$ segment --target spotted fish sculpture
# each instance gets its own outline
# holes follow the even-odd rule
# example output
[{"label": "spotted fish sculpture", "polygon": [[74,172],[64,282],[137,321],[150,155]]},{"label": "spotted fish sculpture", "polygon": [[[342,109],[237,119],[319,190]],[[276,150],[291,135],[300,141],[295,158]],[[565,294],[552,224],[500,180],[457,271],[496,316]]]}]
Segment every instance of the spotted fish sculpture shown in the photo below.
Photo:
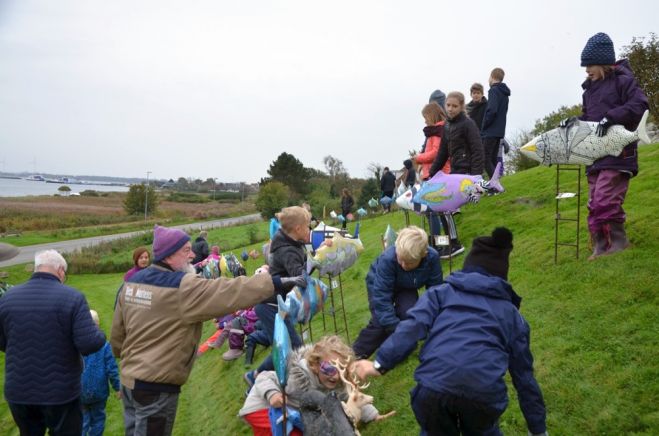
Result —
[{"label": "spotted fish sculpture", "polygon": [[595,134],[598,123],[582,121],[575,118],[568,121],[567,125],[550,130],[534,138],[528,143],[520,148],[520,152],[525,156],[547,166],[553,164],[567,164],[590,165],[596,160],[609,155],[617,157],[625,146],[640,139],[646,143],[650,142],[646,128],[649,111],[645,111],[636,131],[628,131],[621,125],[613,125],[608,128],[606,135],[600,137]]},{"label": "spotted fish sculpture", "polygon": [[396,203],[402,208],[422,214],[429,210],[441,213],[455,211],[468,202],[477,203],[483,194],[489,194],[500,193],[505,191],[499,180],[501,163],[496,166],[492,180],[485,181],[482,177],[464,174],[448,174],[439,172],[429,180],[420,185],[416,185],[397,198]]},{"label": "spotted fish sculpture", "polygon": [[302,324],[308,323],[317,312],[321,311],[329,294],[329,287],[319,279],[308,276],[306,278],[307,284],[306,288],[296,287],[287,293],[285,301],[279,294],[277,297],[279,313],[285,318],[288,318],[295,322]]},{"label": "spotted fish sculpture", "polygon": [[363,245],[360,239],[352,238],[346,238],[336,231],[329,241],[329,243],[325,242],[316,250],[316,254],[308,259],[308,271],[315,267],[322,275],[336,276],[354,264],[358,256],[364,249]]}]

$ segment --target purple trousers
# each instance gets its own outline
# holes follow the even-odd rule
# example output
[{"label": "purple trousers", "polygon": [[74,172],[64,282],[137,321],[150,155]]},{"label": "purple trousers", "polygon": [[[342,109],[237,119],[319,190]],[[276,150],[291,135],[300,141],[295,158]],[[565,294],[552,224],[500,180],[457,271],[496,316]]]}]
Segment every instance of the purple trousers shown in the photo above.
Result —
[{"label": "purple trousers", "polygon": [[622,206],[629,186],[630,174],[614,170],[605,169],[588,173],[587,178],[589,186],[588,214],[588,226],[591,233],[601,232],[607,222],[613,222],[624,223],[626,216]]}]

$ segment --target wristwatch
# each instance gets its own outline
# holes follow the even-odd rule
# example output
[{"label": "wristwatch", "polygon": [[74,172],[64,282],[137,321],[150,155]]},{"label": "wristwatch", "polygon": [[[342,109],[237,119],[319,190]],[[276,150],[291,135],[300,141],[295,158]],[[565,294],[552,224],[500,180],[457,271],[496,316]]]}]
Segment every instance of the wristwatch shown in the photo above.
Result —
[{"label": "wristwatch", "polygon": [[373,366],[376,371],[382,375],[384,375],[387,371],[386,369],[382,367],[380,363],[376,360],[373,361]]}]

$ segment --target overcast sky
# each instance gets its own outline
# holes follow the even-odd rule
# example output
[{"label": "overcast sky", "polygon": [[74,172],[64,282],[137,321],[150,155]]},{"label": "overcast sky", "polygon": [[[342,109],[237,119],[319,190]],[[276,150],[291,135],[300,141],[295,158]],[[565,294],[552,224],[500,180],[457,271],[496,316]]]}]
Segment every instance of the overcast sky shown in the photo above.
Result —
[{"label": "overcast sky", "polygon": [[365,177],[369,161],[397,168],[423,142],[421,109],[434,89],[467,93],[475,80],[486,85],[492,67],[503,67],[511,92],[507,137],[512,138],[522,129],[531,129],[535,120],[564,105],[579,104],[584,73],[579,57],[586,40],[596,32],[608,32],[618,52],[635,37],[658,31],[659,2],[655,1],[428,1],[270,1],[56,0],[0,0],[0,171],[30,171],[76,175],[87,174],[114,176],[163,178],[191,177],[253,182],[265,175],[269,165],[283,150],[293,154],[306,166],[323,169],[322,158],[329,154],[341,160],[352,176]]}]

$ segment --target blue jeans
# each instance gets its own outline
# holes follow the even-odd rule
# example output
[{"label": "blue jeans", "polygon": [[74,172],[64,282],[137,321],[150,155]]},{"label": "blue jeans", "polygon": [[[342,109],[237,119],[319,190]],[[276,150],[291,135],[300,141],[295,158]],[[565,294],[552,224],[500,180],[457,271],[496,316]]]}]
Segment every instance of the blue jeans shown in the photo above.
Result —
[{"label": "blue jeans", "polygon": [[[272,344],[274,336],[274,328],[275,316],[277,312],[277,307],[267,304],[257,304],[254,309],[262,325],[264,333],[265,331]],[[303,345],[303,341],[297,333],[290,319],[286,318],[284,321],[290,336],[292,348],[297,349]],[[270,354],[261,364],[257,369],[259,373],[263,371],[274,371],[274,365]]]},{"label": "blue jeans", "polygon": [[106,417],[105,409],[106,405],[106,400],[82,405],[83,413],[83,425],[82,436],[102,436],[104,429]]}]

